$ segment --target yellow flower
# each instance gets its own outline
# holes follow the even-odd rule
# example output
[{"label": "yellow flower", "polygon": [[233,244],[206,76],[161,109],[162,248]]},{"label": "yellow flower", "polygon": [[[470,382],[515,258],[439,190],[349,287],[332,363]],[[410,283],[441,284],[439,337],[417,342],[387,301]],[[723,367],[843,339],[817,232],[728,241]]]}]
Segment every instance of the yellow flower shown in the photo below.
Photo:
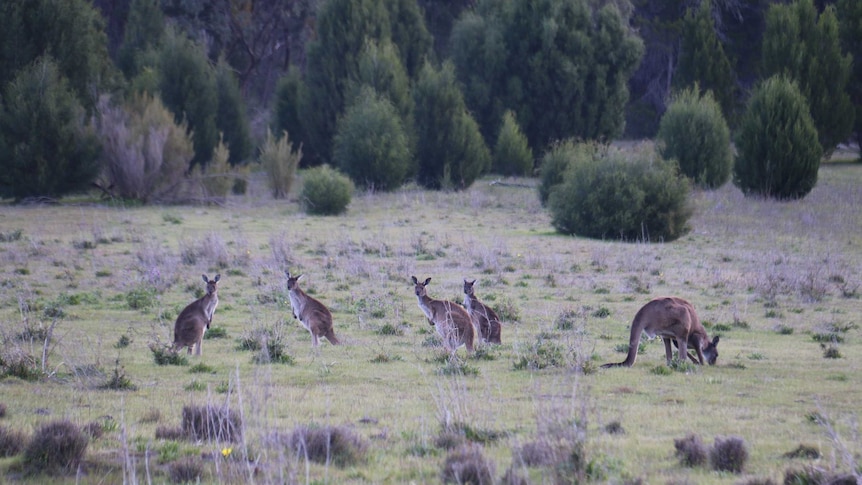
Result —
[{"label": "yellow flower", "polygon": [[224,458],[228,458],[232,452],[232,448],[226,447],[227,448],[223,448],[221,452]]}]

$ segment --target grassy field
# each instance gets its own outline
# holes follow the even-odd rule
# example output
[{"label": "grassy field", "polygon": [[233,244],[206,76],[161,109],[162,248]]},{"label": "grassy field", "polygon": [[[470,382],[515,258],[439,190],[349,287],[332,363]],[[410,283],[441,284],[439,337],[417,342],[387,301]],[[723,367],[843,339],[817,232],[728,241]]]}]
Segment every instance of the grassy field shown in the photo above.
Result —
[{"label": "grassy field", "polygon": [[[98,422],[106,433],[91,442],[78,475],[50,479],[58,483],[164,483],[179,463],[195,462],[204,483],[438,483],[447,456],[445,428],[480,442],[497,480],[509,469],[534,483],[552,483],[564,473],[555,465],[526,467],[518,452],[538,442],[580,444],[594,483],[715,484],[782,482],[786,470],[810,465],[846,473],[859,464],[862,442],[855,433],[862,393],[862,299],[862,165],[824,165],[817,188],[804,200],[786,203],[744,199],[733,186],[693,196],[692,232],[674,243],[650,244],[578,239],[555,234],[533,188],[492,185],[485,179],[462,193],[434,193],[411,188],[391,194],[357,194],[346,217],[322,218],[304,216],[295,202],[274,201],[258,192],[228,200],[223,206],[120,207],[70,200],[59,206],[0,206],[0,359],[28,354],[33,368],[47,375],[34,381],[11,376],[0,379],[1,427],[31,435],[41,424],[64,418],[82,426]],[[711,336],[722,335],[717,366],[667,372],[662,343],[648,341],[633,368],[597,369],[602,363],[623,360],[632,316],[646,301],[661,295],[676,295],[692,301]],[[430,296],[462,301],[462,280],[477,278],[476,295],[504,316],[502,345],[468,356],[462,347],[453,360],[440,350],[414,296],[410,276],[431,277]],[[213,326],[225,336],[204,340],[202,357],[189,356],[187,365],[156,365],[151,348],[171,342],[174,317],[203,291],[202,275],[222,274]],[[345,466],[311,463],[285,444],[295,428],[330,425],[352,434],[365,446],[364,460]],[[184,406],[228,405],[241,415],[243,435],[239,443],[157,438],[158,428],[179,428]],[[735,436],[744,440],[749,455],[742,475],[681,466],[673,442],[693,432],[709,447],[716,438]],[[309,334],[291,316],[283,270],[306,274],[302,288],[331,308],[341,345],[312,348]],[[0,460],[0,482],[44,483],[47,477],[23,475],[20,455]],[[283,346],[284,363],[261,363],[261,353],[239,347],[264,335]],[[819,449],[820,459],[784,458],[801,444]]]}]

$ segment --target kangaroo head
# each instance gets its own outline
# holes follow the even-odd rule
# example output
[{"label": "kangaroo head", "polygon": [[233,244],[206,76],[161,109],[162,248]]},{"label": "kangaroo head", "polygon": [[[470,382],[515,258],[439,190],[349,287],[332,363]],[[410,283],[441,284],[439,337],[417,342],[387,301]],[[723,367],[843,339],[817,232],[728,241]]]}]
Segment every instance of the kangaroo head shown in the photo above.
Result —
[{"label": "kangaroo head", "polygon": [[299,280],[303,278],[304,274],[300,274],[296,276],[291,276],[288,270],[285,273],[288,279],[287,282],[287,289],[290,291],[294,290],[299,289],[298,284]]},{"label": "kangaroo head", "polygon": [[220,274],[216,274],[213,280],[209,280],[206,275],[202,275],[203,280],[206,284],[206,294],[209,295],[215,294],[217,291],[217,284],[220,279]]},{"label": "kangaroo head", "polygon": [[474,291],[473,286],[477,280],[469,281],[465,279],[464,278],[464,283],[463,290],[466,295],[470,295],[470,296],[474,295]]},{"label": "kangaroo head", "polygon": [[707,361],[709,365],[715,365],[719,354],[718,353],[717,346],[720,340],[719,336],[715,336],[711,342],[707,344],[706,348],[702,350],[704,357]]},{"label": "kangaroo head", "polygon": [[416,277],[412,275],[412,280],[414,284],[414,289],[416,296],[421,297],[426,296],[426,286],[430,283],[431,279],[430,277],[425,280],[424,283],[420,283]]}]

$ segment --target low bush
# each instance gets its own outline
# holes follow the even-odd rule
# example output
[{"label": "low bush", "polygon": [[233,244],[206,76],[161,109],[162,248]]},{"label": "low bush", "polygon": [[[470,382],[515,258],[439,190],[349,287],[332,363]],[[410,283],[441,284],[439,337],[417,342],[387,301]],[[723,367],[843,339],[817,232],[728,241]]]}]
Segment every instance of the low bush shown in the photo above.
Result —
[{"label": "low bush", "polygon": [[604,147],[596,143],[576,143],[572,139],[557,143],[542,157],[540,167],[540,183],[538,187],[538,193],[540,201],[543,207],[547,206],[551,191],[564,181],[564,175],[570,164],[578,160],[586,158],[593,158],[606,151]]},{"label": "low bush", "polygon": [[26,439],[26,435],[22,432],[4,426],[0,426],[0,459],[17,455],[23,450]]},{"label": "low bush", "polygon": [[705,465],[708,457],[706,447],[698,436],[693,434],[690,434],[683,438],[674,440],[675,454],[680,460],[681,465],[688,467],[693,467]]},{"label": "low bush", "polygon": [[350,179],[327,165],[323,165],[309,170],[304,174],[304,179],[300,197],[301,204],[305,212],[314,215],[337,215],[346,211],[351,199],[354,186]]},{"label": "low bush", "polygon": [[333,464],[340,467],[351,466],[365,461],[368,445],[362,438],[349,428],[342,426],[312,426],[298,426],[286,440],[286,444],[295,457],[304,457],[313,462],[323,464]]},{"label": "low bush", "polygon": [[738,437],[729,437],[725,438],[717,437],[709,453],[710,461],[712,468],[717,471],[726,471],[739,474],[737,473],[742,473],[749,455],[745,441]]},{"label": "low bush", "polygon": [[494,483],[494,463],[484,456],[483,449],[479,444],[465,444],[450,452],[446,457],[441,475],[441,482],[446,483],[483,485],[490,485]]},{"label": "low bush", "polygon": [[203,406],[190,406],[183,406],[182,415],[182,429],[186,438],[194,441],[199,440],[209,440],[219,442],[240,442],[242,438],[243,426],[242,420],[238,412],[226,408],[209,405]]},{"label": "low bush", "polygon": [[171,365],[185,366],[189,363],[186,356],[173,349],[169,346],[164,346],[157,343],[151,343],[149,347],[153,355],[155,363],[160,366]]},{"label": "low bush", "polygon": [[64,420],[47,423],[38,429],[25,448],[22,463],[27,472],[33,474],[39,473],[58,474],[67,473],[75,470],[85,454],[89,441],[87,437],[78,426],[68,421]]},{"label": "low bush", "polygon": [[600,239],[612,238],[628,241],[672,241],[687,233],[689,229],[688,220],[692,213],[688,198],[690,190],[688,180],[678,176],[676,163],[662,160],[651,149],[640,148],[629,154],[618,151],[603,153],[597,151],[572,162],[566,171],[563,182],[552,189],[548,201],[553,226],[560,233]]},{"label": "low bush", "polygon": [[186,458],[173,462],[169,466],[169,476],[172,483],[199,483],[203,472],[203,465],[200,459],[191,457]]},{"label": "low bush", "polygon": [[268,183],[274,198],[279,199],[286,198],[292,188],[300,161],[302,157],[301,148],[293,151],[287,132],[283,132],[281,137],[275,138],[269,130],[264,143],[260,148],[259,161],[267,176]]}]

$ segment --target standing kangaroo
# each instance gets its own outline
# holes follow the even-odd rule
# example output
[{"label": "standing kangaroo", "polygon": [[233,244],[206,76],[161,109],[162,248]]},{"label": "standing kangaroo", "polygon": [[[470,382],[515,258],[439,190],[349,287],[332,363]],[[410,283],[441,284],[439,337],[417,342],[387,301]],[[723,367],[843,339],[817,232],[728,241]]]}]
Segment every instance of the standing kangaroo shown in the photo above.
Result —
[{"label": "standing kangaroo", "polygon": [[326,306],[314,298],[309,296],[299,288],[298,281],[304,277],[303,273],[293,278],[286,270],[288,292],[294,318],[299,320],[303,327],[311,333],[313,348],[318,346],[320,337],[325,337],[333,345],[341,344],[334,334],[332,314]]},{"label": "standing kangaroo", "polygon": [[[664,297],[651,300],[639,310],[633,320],[627,357],[624,362],[604,364],[603,368],[622,366],[631,367],[635,362],[641,334],[645,333],[649,338],[660,336],[664,342],[668,366],[672,361],[671,340],[677,345],[680,360],[685,360],[687,355],[694,363],[703,365],[705,361],[714,366],[718,356],[717,345],[720,341],[717,335],[711,342],[693,307],[687,300],[675,297]],[[697,354],[697,359],[687,352],[690,345]]]},{"label": "standing kangaroo", "polygon": [[474,293],[474,285],[477,280],[469,281],[465,279],[463,288],[465,295],[464,306],[470,315],[481,336],[482,340],[490,343],[497,344],[501,344],[501,325],[500,320],[495,311],[477,299]]},{"label": "standing kangaroo", "polygon": [[424,283],[420,283],[416,277],[412,275],[412,280],[414,284],[414,291],[418,301],[418,305],[428,320],[430,325],[434,326],[443,340],[446,350],[453,351],[463,344],[469,352],[473,352],[474,334],[474,327],[470,316],[465,309],[458,304],[450,301],[432,299],[427,294],[426,287],[431,281],[430,277],[426,279]]},{"label": "standing kangaroo", "polygon": [[192,347],[195,347],[195,355],[202,355],[201,345],[204,333],[211,325],[213,316],[219,300],[217,294],[220,275],[218,274],[210,281],[206,275],[202,275],[203,279],[206,284],[206,294],[185,307],[179,315],[175,323],[173,349],[177,351],[188,346],[188,353],[192,354]]}]

